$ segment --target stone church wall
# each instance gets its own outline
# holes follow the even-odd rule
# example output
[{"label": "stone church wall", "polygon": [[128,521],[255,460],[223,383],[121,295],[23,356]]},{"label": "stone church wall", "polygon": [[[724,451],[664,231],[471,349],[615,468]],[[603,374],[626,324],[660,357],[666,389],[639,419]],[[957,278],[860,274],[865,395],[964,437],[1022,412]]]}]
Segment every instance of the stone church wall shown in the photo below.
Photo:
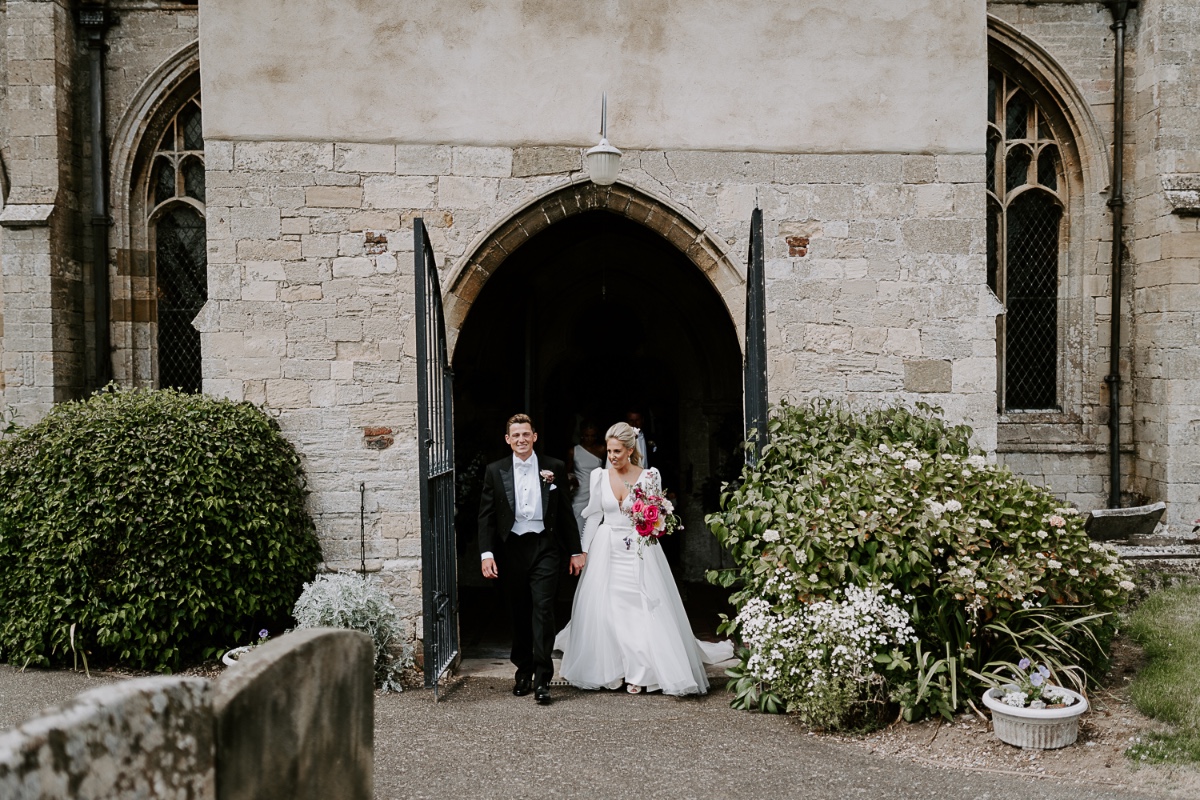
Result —
[{"label": "stone church wall", "polygon": [[[545,193],[580,180],[580,152],[556,148],[458,147],[343,143],[209,142],[207,153],[211,297],[202,317],[205,391],[266,405],[304,456],[326,557],[332,566],[353,567],[359,559],[359,481],[366,483],[368,566],[381,567],[412,615],[419,614],[419,555],[411,219],[424,217],[447,284],[451,342],[462,303],[474,299],[468,281],[451,286],[449,277],[484,234]],[[927,400],[976,428],[981,446],[994,448],[994,304],[983,282],[982,166],[977,156],[877,155],[845,156],[643,151],[626,154],[621,178],[637,191],[684,211],[727,249],[723,257],[741,270],[756,195],[767,217],[768,325],[772,398],[826,396],[862,401],[894,399]],[[726,293],[731,315],[741,323],[744,287]],[[524,175],[528,164],[543,164],[547,174]],[[378,450],[383,428],[394,443]]]},{"label": "stone church wall", "polygon": [[[0,219],[0,253],[4,253],[0,294],[0,400],[19,411],[22,423],[35,422],[53,403],[78,397],[96,385],[90,217],[92,191],[89,98],[88,45],[80,31],[75,4],[64,0],[9,0],[0,3],[0,164],[6,172],[0,186],[7,191],[5,219]],[[134,94],[169,55],[197,37],[197,8],[171,3],[120,2],[106,4],[116,23],[106,32],[106,133],[110,141]],[[128,186],[114,197],[128,198]]]},{"label": "stone church wall", "polygon": [[[7,152],[7,144],[9,137],[5,114],[0,114],[0,214],[3,210],[8,191],[8,183],[6,162],[10,156]],[[4,318],[4,288],[3,265],[0,260],[0,414],[4,411],[6,404],[4,400],[5,395]],[[8,78],[7,35],[0,35],[0,109],[7,108]],[[0,2],[0,31],[7,31],[7,7],[5,2]],[[4,228],[0,228],[0,254],[3,253]]]},{"label": "stone church wall", "polygon": [[1136,477],[1144,494],[1167,503],[1169,521],[1188,530],[1200,514],[1200,73],[1195,56],[1200,46],[1200,4],[1186,0],[1143,0],[1139,8],[1139,26],[1131,33],[1130,46],[1139,52],[1139,70],[1130,88],[1133,109],[1129,124],[1137,140],[1126,198],[1131,205],[1131,269],[1126,281],[1132,290],[1133,332],[1132,394],[1135,405],[1133,425],[1137,439],[1138,459]]},{"label": "stone church wall", "polygon": [[[1126,249],[1122,307],[1122,468],[1127,501],[1166,500],[1168,521],[1182,530],[1190,527],[1200,508],[1200,451],[1200,409],[1192,398],[1200,397],[1196,376],[1200,330],[1200,250],[1190,243],[1197,230],[1194,217],[1178,214],[1169,198],[1172,187],[1200,186],[1200,140],[1195,97],[1200,90],[1200,76],[1190,55],[1200,44],[1200,7],[1187,0],[1145,0],[1129,13],[1126,36],[1125,233]],[[1072,334],[1082,340],[1084,357],[1068,373],[1081,385],[1075,426],[1020,424],[1011,416],[1001,419],[998,434],[1001,458],[1019,472],[1067,494],[1074,488],[1084,508],[1107,505],[1108,394],[1104,382],[1109,360],[1111,300],[1111,218],[1106,204],[1110,187],[1102,185],[1082,199],[1081,237],[1083,278],[1067,292],[1073,315]],[[1080,143],[1082,158],[1108,160],[1113,134],[1113,36],[1110,10],[1099,4],[1033,6],[992,2],[987,13],[1013,26],[1063,67],[1095,118],[1102,140]]]}]

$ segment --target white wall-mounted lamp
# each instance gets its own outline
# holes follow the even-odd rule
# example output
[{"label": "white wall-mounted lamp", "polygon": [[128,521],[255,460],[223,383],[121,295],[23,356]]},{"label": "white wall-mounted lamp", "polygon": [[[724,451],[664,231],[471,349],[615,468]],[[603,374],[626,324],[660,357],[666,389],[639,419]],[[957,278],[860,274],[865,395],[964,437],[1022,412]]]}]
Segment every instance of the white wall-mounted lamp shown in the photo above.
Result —
[{"label": "white wall-mounted lamp", "polygon": [[594,183],[600,186],[608,186],[615,182],[619,169],[619,164],[622,153],[608,142],[606,124],[606,109],[607,99],[605,93],[602,97],[601,139],[598,145],[588,150],[585,155],[589,176]]}]

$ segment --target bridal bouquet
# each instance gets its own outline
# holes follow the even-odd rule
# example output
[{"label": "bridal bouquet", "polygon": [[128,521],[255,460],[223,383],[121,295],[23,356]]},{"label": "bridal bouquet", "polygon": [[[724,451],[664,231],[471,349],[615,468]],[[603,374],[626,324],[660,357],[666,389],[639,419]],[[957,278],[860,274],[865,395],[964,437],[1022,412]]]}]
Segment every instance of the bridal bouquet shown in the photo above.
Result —
[{"label": "bridal bouquet", "polygon": [[682,527],[679,517],[674,512],[673,505],[656,486],[648,490],[640,485],[634,485],[631,489],[629,497],[631,501],[628,512],[641,539],[646,545],[656,545],[661,537],[671,533]]}]

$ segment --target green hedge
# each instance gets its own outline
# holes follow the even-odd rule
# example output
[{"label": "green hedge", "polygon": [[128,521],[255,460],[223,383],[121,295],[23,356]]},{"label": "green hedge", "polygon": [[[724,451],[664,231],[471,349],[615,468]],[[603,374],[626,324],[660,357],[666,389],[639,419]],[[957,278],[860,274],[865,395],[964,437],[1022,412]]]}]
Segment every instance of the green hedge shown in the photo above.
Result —
[{"label": "green hedge", "polygon": [[250,640],[261,627],[279,627],[322,557],[312,521],[305,508],[306,491],[299,458],[274,421],[252,405],[173,392],[116,390],[56,406],[44,419],[0,443],[0,609],[0,659],[16,666],[71,664],[75,649],[134,668],[166,672]]}]

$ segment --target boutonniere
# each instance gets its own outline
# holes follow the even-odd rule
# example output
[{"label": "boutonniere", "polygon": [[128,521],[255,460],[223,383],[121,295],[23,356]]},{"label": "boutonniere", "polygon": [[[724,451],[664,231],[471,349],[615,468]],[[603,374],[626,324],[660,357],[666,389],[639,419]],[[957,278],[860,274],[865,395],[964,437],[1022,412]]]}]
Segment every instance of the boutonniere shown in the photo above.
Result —
[{"label": "boutonniere", "polygon": [[539,474],[543,482],[547,484],[552,484],[554,477],[554,472],[549,470],[541,470]]}]

